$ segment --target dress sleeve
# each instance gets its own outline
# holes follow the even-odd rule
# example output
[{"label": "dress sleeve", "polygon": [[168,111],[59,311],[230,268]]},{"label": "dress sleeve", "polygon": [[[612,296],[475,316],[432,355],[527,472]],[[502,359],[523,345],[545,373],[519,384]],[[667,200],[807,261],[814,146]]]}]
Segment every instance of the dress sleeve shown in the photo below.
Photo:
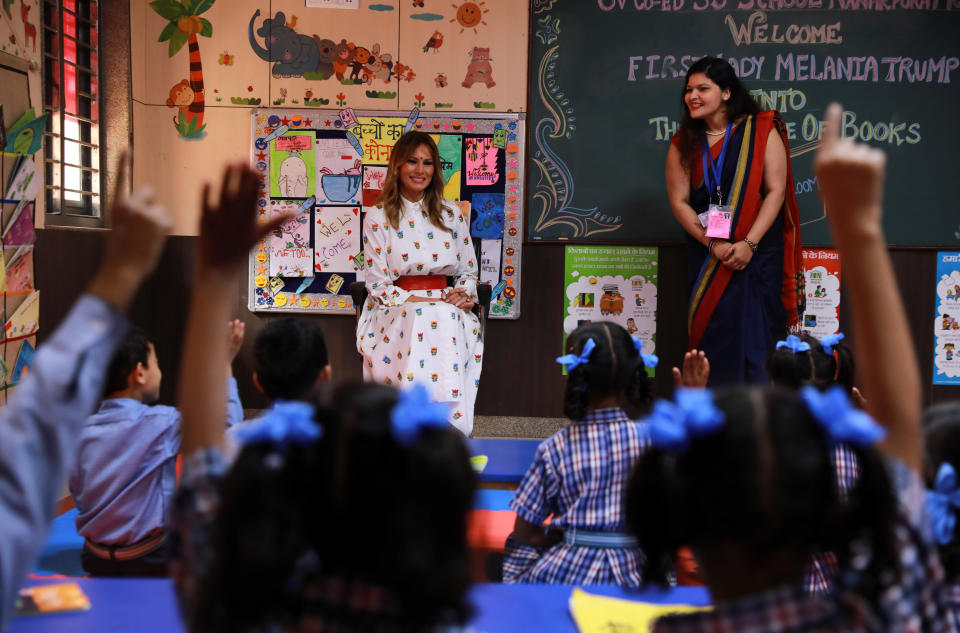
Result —
[{"label": "dress sleeve", "polygon": [[399,273],[391,269],[387,254],[386,235],[390,227],[384,218],[381,212],[369,211],[364,219],[363,236],[365,263],[365,280],[369,296],[385,306],[395,306],[405,302],[411,294],[407,291],[394,285],[394,281],[399,277]]},{"label": "dress sleeve", "polygon": [[454,287],[464,289],[469,296],[476,299],[477,295],[478,268],[476,254],[470,233],[469,220],[459,208],[445,202],[445,210],[448,216],[453,215],[452,236],[457,248],[458,270],[454,280]]}]

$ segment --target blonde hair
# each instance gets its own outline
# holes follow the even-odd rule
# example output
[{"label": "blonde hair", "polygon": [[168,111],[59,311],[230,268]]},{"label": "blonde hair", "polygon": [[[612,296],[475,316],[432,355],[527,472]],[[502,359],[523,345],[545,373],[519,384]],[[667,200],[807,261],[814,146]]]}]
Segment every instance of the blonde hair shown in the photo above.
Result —
[{"label": "blonde hair", "polygon": [[380,196],[376,203],[384,208],[386,218],[394,230],[399,229],[399,223],[402,213],[400,185],[400,169],[412,154],[421,146],[425,146],[431,154],[434,167],[433,176],[429,185],[423,193],[423,206],[431,223],[438,228],[447,232],[452,232],[443,222],[443,190],[444,186],[439,151],[436,144],[430,135],[417,131],[411,131],[404,134],[399,138],[392,151],[388,167],[387,176]]}]

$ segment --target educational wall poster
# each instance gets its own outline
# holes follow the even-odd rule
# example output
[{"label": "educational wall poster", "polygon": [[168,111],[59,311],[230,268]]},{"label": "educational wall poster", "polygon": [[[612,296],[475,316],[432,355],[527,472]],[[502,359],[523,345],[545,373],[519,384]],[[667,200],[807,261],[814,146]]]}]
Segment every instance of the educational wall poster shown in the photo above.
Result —
[{"label": "educational wall poster", "polygon": [[291,210],[295,216],[261,241],[250,253],[247,303],[250,310],[355,314],[350,284],[364,280],[363,214],[376,203],[388,180],[387,166],[396,141],[410,128],[430,134],[438,146],[445,198],[459,206],[469,224],[482,279],[493,290],[489,312],[490,318],[519,319],[524,184],[525,178],[523,163],[524,115],[515,113],[477,114],[458,112],[422,113],[417,107],[408,112],[355,110],[347,106],[336,110],[254,109],[251,121],[251,162],[262,180],[258,205],[262,220]]},{"label": "educational wall poster", "polygon": [[937,276],[935,320],[934,325],[935,339],[933,385],[960,385],[960,251],[954,252],[938,252],[937,261]]},{"label": "educational wall poster", "polygon": [[802,253],[805,272],[806,306],[801,323],[802,331],[817,338],[837,333],[839,328],[840,282],[840,261],[838,251],[831,249],[803,249]]},{"label": "educational wall poster", "polygon": [[[658,247],[598,246],[578,246],[568,245],[565,250],[563,336],[561,354],[565,353],[566,336],[579,326],[595,321],[609,321],[620,325],[633,337],[643,341],[643,354],[655,354],[658,263]],[[654,376],[654,369],[648,368],[648,375]]]}]

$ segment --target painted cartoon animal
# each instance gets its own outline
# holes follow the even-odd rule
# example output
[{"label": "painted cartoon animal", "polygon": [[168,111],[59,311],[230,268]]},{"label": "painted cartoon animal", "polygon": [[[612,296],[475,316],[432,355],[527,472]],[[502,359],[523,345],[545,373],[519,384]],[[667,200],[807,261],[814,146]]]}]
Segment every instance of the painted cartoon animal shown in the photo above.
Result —
[{"label": "painted cartoon animal", "polygon": [[352,42],[348,42],[343,38],[340,43],[336,45],[334,51],[333,70],[338,80],[342,81],[346,71],[354,57],[356,47]]},{"label": "painted cartoon animal", "polygon": [[392,55],[385,53],[380,56],[381,68],[377,73],[377,77],[384,80],[385,83],[389,83],[393,77],[394,73],[393,71],[394,63],[392,60]]},{"label": "painted cartoon animal", "polygon": [[258,41],[254,33],[254,25],[261,12],[257,8],[249,23],[248,35],[251,46],[256,54],[263,60],[275,62],[272,68],[272,74],[276,77],[294,77],[301,76],[306,72],[316,71],[319,63],[319,51],[316,43],[311,37],[299,34],[285,24],[286,18],[283,12],[277,12],[274,18],[266,18],[256,34],[263,38],[266,45],[265,49]]},{"label": "painted cartoon animal", "polygon": [[371,55],[370,50],[364,47],[359,46],[355,48],[353,59],[351,63],[351,72],[350,79],[358,80],[361,79],[360,75],[363,70],[365,65],[370,59]]},{"label": "painted cartoon animal", "polygon": [[431,36],[426,44],[423,49],[423,52],[427,52],[432,48],[436,53],[443,42],[443,35],[439,31],[435,31]]},{"label": "painted cartoon animal", "polygon": [[332,40],[321,38],[315,34],[312,37],[318,49],[319,59],[316,71],[323,74],[323,78],[327,79],[333,76],[336,44]]},{"label": "painted cartoon animal", "polygon": [[290,197],[305,197],[308,189],[308,182],[306,164],[298,152],[294,151],[280,164],[280,176],[278,180],[278,186],[283,196]]},{"label": "painted cartoon animal", "polygon": [[24,46],[28,45],[31,39],[33,40],[33,51],[36,52],[37,48],[36,38],[37,34],[36,26],[28,22],[28,16],[30,7],[22,0],[21,1],[21,13],[24,26],[25,39]]},{"label": "painted cartoon animal", "polygon": [[470,53],[471,61],[467,69],[466,76],[461,85],[466,88],[470,88],[476,83],[484,83],[489,89],[497,84],[492,77],[492,68],[489,48],[474,47]]},{"label": "painted cartoon animal", "polygon": [[446,86],[448,82],[446,75],[442,73],[438,73],[434,80],[437,88],[442,88]]},{"label": "painted cartoon animal", "polygon": [[[191,110],[192,105],[197,101],[197,95],[191,86],[189,81],[184,79],[172,87],[169,92],[169,97],[166,102],[166,105],[171,108],[179,108],[179,115],[173,118],[174,124],[179,126],[183,120],[189,126],[195,122],[198,116],[203,116]],[[195,125],[199,128],[199,122]],[[200,100],[202,103],[202,96]]]},{"label": "painted cartoon animal", "polygon": [[377,42],[370,50],[369,60],[363,65],[364,83],[368,83],[377,78],[383,79],[388,84],[391,73],[390,68],[386,67],[380,52],[380,46]]},{"label": "painted cartoon animal", "polygon": [[406,80],[411,82],[415,74],[411,68],[398,60],[394,65],[393,68],[394,77],[399,81]]}]

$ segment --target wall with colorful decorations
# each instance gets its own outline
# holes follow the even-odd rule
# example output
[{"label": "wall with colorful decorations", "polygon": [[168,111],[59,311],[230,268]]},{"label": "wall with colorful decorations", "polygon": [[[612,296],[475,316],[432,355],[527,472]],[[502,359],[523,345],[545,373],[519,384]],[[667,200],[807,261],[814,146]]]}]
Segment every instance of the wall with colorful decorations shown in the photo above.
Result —
[{"label": "wall with colorful decorations", "polygon": [[528,3],[511,0],[160,0],[131,4],[132,84],[134,107],[134,182],[151,182],[176,216],[175,234],[196,234],[198,192],[203,182],[213,177],[226,161],[250,161],[250,114],[255,107],[316,108],[318,118],[335,116],[340,109],[407,110],[415,106],[424,112],[520,112],[525,111],[528,39]]}]

